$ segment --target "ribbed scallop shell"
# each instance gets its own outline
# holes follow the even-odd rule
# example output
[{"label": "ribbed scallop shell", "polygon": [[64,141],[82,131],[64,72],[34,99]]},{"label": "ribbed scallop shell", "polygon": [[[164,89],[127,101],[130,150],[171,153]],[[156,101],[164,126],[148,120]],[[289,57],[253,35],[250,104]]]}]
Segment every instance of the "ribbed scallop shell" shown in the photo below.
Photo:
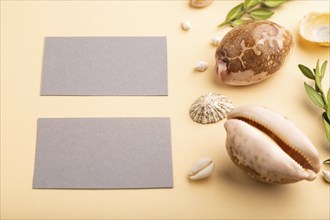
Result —
[{"label": "ribbed scallop shell", "polygon": [[318,45],[325,46],[330,46],[330,23],[329,25],[330,17],[330,13],[316,13],[312,12],[304,16],[300,22],[299,31],[300,36],[307,41]]},{"label": "ribbed scallop shell", "polygon": [[232,101],[225,96],[220,94],[210,93],[207,94],[202,96],[197,99],[191,106],[189,110],[190,117],[191,117],[193,121],[203,124],[214,123],[226,118],[228,112],[230,112],[233,108]]}]

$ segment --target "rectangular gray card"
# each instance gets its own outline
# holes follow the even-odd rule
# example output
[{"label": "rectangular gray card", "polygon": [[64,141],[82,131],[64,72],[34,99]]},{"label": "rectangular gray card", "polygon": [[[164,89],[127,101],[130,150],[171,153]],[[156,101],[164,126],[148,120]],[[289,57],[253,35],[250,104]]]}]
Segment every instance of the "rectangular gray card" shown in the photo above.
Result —
[{"label": "rectangular gray card", "polygon": [[45,43],[42,74],[41,91],[41,95],[45,95],[100,96],[104,95],[129,96],[165,96],[168,94],[167,71],[167,49],[165,37],[46,37]]},{"label": "rectangular gray card", "polygon": [[170,122],[170,118],[57,118],[53,119],[49,118],[43,118],[38,120],[38,128],[36,154],[33,184],[33,188],[37,189],[56,188],[89,189],[118,189],[141,188],[173,188]]}]

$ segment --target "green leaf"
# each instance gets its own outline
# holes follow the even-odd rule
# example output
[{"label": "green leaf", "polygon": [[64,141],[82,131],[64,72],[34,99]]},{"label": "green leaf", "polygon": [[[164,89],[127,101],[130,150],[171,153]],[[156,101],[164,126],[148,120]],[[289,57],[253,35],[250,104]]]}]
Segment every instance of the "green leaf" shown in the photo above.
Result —
[{"label": "green leaf", "polygon": [[306,91],[310,98],[313,103],[318,106],[324,109],[325,108],[325,104],[321,96],[316,90],[306,83],[304,83],[304,84]]},{"label": "green leaf", "polygon": [[260,0],[245,0],[244,3],[244,7],[245,9],[253,7],[257,5],[258,3],[259,5]]},{"label": "green leaf", "polygon": [[246,20],[241,19],[237,19],[235,20],[230,23],[232,27],[235,27],[240,25],[246,22]]},{"label": "green leaf", "polygon": [[315,78],[315,77],[312,71],[307,67],[301,64],[298,65],[298,66],[302,73],[308,78],[314,80]]},{"label": "green leaf", "polygon": [[320,76],[319,61],[318,59],[316,66],[315,73],[315,87],[318,92],[321,92],[322,90],[322,88]]},{"label": "green leaf", "polygon": [[324,112],[322,115],[323,120],[326,134],[326,136],[329,142],[330,142],[330,123],[328,118],[326,118],[327,116],[328,115]]},{"label": "green leaf", "polygon": [[240,18],[241,14],[242,15],[244,11],[244,4],[242,3],[238,5],[231,10],[229,12],[226,17],[226,21],[231,21],[235,19]]},{"label": "green leaf", "polygon": [[250,17],[256,20],[262,20],[270,18],[274,13],[274,12],[264,9],[257,9],[253,10],[249,13]]},{"label": "green leaf", "polygon": [[266,7],[274,8],[279,6],[286,2],[288,0],[265,0],[263,3],[263,5],[268,6]]},{"label": "green leaf", "polygon": [[330,119],[330,88],[328,88],[327,97],[327,110],[326,111],[328,119]]},{"label": "green leaf", "polygon": [[236,19],[242,18],[241,17],[244,13],[244,4],[242,3],[236,6],[228,12],[227,17],[226,15],[226,20],[219,25],[218,26],[218,27],[222,27],[222,26],[227,24]]},{"label": "green leaf", "polygon": [[330,108],[329,106],[328,109],[326,112],[328,119],[330,116],[330,110],[329,112]]},{"label": "green leaf", "polygon": [[323,77],[324,77],[327,65],[327,62],[329,61],[326,61],[322,64],[320,74],[320,78],[323,79]]}]

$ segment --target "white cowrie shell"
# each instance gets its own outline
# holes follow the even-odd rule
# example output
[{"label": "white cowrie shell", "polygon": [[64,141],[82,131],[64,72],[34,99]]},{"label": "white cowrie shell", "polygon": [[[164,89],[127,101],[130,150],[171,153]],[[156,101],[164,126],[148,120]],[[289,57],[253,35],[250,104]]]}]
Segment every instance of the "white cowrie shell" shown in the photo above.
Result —
[{"label": "white cowrie shell", "polygon": [[198,160],[193,164],[189,171],[188,175],[191,180],[197,180],[207,178],[212,172],[214,168],[214,163],[212,159],[208,158],[205,157]]},{"label": "white cowrie shell", "polygon": [[224,126],[227,132],[227,136],[226,145],[228,154],[235,164],[244,170],[251,176],[261,181],[269,183],[293,183],[304,179],[309,180],[314,180],[320,169],[321,165],[318,152],[314,146],[306,136],[291,122],[283,116],[264,107],[253,105],[235,107],[227,116],[228,119]]},{"label": "white cowrie shell", "polygon": [[203,71],[207,70],[208,66],[208,63],[204,61],[198,61],[195,66],[195,70],[198,71],[203,72]]},{"label": "white cowrie shell", "polygon": [[182,29],[186,31],[190,30],[192,27],[191,23],[188,21],[183,21],[181,24]]}]

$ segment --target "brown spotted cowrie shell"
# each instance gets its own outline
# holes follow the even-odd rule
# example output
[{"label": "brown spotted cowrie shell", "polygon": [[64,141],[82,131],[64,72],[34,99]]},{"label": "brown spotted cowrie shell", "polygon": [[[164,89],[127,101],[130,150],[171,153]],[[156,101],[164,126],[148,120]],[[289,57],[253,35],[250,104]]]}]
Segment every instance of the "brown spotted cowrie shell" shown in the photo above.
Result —
[{"label": "brown spotted cowrie shell", "polygon": [[269,183],[291,183],[303,180],[314,180],[321,167],[321,163],[318,152],[309,139],[291,122],[287,118],[264,107],[253,105],[237,106],[227,115],[228,119],[224,125],[227,132],[226,146],[229,156],[236,165],[241,168],[251,176],[261,181]]},{"label": "brown spotted cowrie shell", "polygon": [[292,36],[290,32],[272,21],[260,20],[245,23],[234,28],[223,37],[216,51],[216,72],[219,78],[226,84],[240,86],[253,84],[267,79],[280,69],[291,49],[293,44]]}]

